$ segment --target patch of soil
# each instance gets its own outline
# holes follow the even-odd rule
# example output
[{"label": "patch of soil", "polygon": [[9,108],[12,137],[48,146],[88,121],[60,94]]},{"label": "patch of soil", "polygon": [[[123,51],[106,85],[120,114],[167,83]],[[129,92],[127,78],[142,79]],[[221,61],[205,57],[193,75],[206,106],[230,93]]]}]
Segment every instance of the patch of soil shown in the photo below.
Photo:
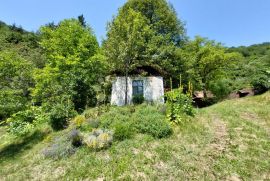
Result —
[{"label": "patch of soil", "polygon": [[223,153],[226,149],[229,143],[230,139],[228,135],[227,127],[225,123],[219,119],[215,114],[213,119],[212,126],[214,133],[214,138],[212,142],[210,143],[209,148],[209,155],[213,156],[214,157],[219,155]]}]

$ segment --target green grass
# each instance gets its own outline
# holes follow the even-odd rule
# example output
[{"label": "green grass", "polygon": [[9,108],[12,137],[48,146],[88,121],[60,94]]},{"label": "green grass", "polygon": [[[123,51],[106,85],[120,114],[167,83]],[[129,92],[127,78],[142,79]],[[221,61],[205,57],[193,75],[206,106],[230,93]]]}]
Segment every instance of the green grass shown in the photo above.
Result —
[{"label": "green grass", "polygon": [[116,142],[107,150],[96,152],[91,151],[85,147],[81,148],[72,156],[58,160],[44,159],[40,153],[49,142],[51,138],[62,134],[62,132],[55,132],[51,133],[46,129],[42,129],[23,139],[15,139],[7,134],[4,127],[0,127],[0,180],[62,180],[85,179],[94,180],[98,179],[111,180],[227,180],[270,180],[270,91],[265,94],[258,96],[225,101],[207,108],[197,110],[196,118],[178,127],[174,127],[174,133],[171,137],[162,139],[155,139],[150,136],[138,134],[132,138],[120,142]]}]

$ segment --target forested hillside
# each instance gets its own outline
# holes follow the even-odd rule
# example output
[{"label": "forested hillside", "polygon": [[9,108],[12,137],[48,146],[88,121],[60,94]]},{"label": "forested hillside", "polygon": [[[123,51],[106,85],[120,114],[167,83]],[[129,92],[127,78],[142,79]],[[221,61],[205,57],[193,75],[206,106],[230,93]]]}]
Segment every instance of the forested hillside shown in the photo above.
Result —
[{"label": "forested hillside", "polygon": [[254,87],[257,92],[263,92],[269,89],[270,85],[269,79],[270,75],[270,43],[263,43],[261,44],[257,44],[245,47],[246,46],[234,47],[230,48],[228,51],[238,52],[242,54],[243,58],[243,60],[239,62],[235,71],[235,80],[236,88],[244,88],[248,86]]},{"label": "forested hillside", "polygon": [[31,101],[30,94],[30,89],[34,87],[33,72],[35,68],[40,68],[44,67],[45,63],[45,58],[41,49],[39,45],[39,34],[25,31],[22,27],[19,27],[15,25],[7,25],[3,22],[0,22],[0,83],[0,119],[4,119],[8,117],[12,114],[24,109],[29,105]]}]

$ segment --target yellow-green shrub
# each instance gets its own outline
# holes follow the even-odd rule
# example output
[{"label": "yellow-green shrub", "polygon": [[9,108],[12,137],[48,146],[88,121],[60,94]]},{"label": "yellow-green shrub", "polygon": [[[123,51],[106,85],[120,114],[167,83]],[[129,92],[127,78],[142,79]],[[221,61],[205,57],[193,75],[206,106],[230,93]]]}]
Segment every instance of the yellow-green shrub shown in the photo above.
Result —
[{"label": "yellow-green shrub", "polygon": [[73,123],[77,126],[75,127],[81,127],[84,122],[86,121],[85,116],[79,115],[77,116],[73,119]]}]

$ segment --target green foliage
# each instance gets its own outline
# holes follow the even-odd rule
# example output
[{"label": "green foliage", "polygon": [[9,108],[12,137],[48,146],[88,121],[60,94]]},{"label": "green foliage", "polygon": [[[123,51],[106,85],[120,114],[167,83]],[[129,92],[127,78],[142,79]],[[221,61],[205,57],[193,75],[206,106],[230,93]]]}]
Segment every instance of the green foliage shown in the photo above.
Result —
[{"label": "green foliage", "polygon": [[135,104],[142,104],[144,102],[144,98],[143,95],[134,95],[132,98],[132,103]]},{"label": "green foliage", "polygon": [[[44,105],[46,105],[48,112],[52,112],[51,115],[52,119],[51,123],[56,126],[57,129],[66,125],[66,121],[70,116],[74,115],[74,110],[81,112],[89,105],[93,105],[95,100],[95,93],[92,87],[92,85],[96,83],[103,70],[102,57],[97,55],[98,53],[98,43],[91,29],[87,25],[86,27],[82,26],[78,20],[72,19],[66,20],[59,23],[57,27],[53,28],[45,26],[40,29],[41,35],[41,39],[40,43],[45,52],[47,59],[47,63],[43,69],[37,70],[34,77],[36,82],[36,86],[33,92],[36,102],[40,102]],[[65,99],[65,103],[61,102]],[[57,121],[61,122],[57,125]]]},{"label": "green foliage", "polygon": [[167,137],[171,135],[173,131],[171,127],[167,121],[165,120],[165,116],[160,114],[156,109],[150,106],[143,105],[145,106],[140,107],[133,115],[132,117],[134,125],[138,132],[141,133],[150,135],[156,138],[162,138]]},{"label": "green foliage", "polygon": [[180,89],[175,89],[166,93],[167,103],[166,101],[167,109],[167,119],[172,122],[176,124],[179,124],[183,122],[187,117],[188,116],[194,116],[194,109],[192,105],[192,98],[188,95],[183,93],[182,89],[178,88]]},{"label": "green foliage", "polygon": [[81,127],[83,123],[84,124],[86,122],[86,118],[82,115],[80,115],[76,116],[72,121],[74,125],[75,124],[76,127]]},{"label": "green foliage", "polygon": [[68,125],[69,120],[75,116],[76,115],[76,111],[74,110],[72,105],[70,101],[68,100],[64,100],[65,102],[58,103],[53,105],[53,109],[51,106],[53,104],[46,105],[45,106],[50,118],[50,120],[49,122],[51,126],[54,130],[60,130],[66,128]]},{"label": "green foliage", "polygon": [[128,122],[117,122],[113,124],[114,130],[114,138],[117,140],[122,141],[126,139],[130,139],[133,135],[134,133],[134,129],[132,123]]},{"label": "green foliage", "polygon": [[14,114],[9,118],[7,119],[8,127],[8,131],[13,134],[19,136],[23,136],[33,131],[35,127],[41,124],[42,123],[47,122],[49,118],[48,115],[45,114],[41,108],[42,107],[35,107],[33,106],[23,111],[20,111]]},{"label": "green foliage", "polygon": [[86,137],[84,141],[89,148],[95,150],[99,150],[108,148],[112,143],[113,141],[113,134],[112,132],[107,130],[98,129],[96,130],[95,130]]},{"label": "green foliage", "polygon": [[166,120],[166,116],[159,111],[159,107],[143,104],[135,107],[134,106],[116,107],[112,108],[109,112],[105,113],[99,117],[101,124],[99,125],[103,128],[114,130],[116,139],[121,140],[128,138],[131,138],[134,132],[140,133],[147,134],[156,138],[161,138],[166,137],[172,134],[172,129],[169,124]]},{"label": "green foliage", "polygon": [[183,66],[178,63],[177,48],[183,44],[186,39],[184,25],[177,17],[176,13],[172,6],[166,0],[129,0],[121,9],[120,7],[118,14],[108,25],[107,38],[104,42],[103,49],[112,70],[116,70],[126,76],[133,70],[139,66],[146,65],[152,66],[158,69],[167,71],[171,74],[175,74]]},{"label": "green foliage", "polygon": [[181,56],[184,61],[185,68],[187,71],[186,77],[190,80],[197,90],[204,90],[204,94],[209,88],[209,82],[216,80],[221,78],[219,77],[226,77],[226,73],[234,64],[236,62],[241,59],[241,55],[237,53],[227,53],[225,48],[219,43],[197,36],[193,41],[188,42],[180,52]]},{"label": "green foliage", "polygon": [[0,83],[1,81],[0,88],[0,119],[7,118],[14,113],[21,110],[25,109],[25,108],[29,102],[30,97],[29,96],[29,89],[33,84],[32,73],[33,69],[33,65],[28,61],[24,59],[15,52],[7,52],[3,51],[5,52],[0,52]]},{"label": "green foliage", "polygon": [[243,88],[250,87],[252,86],[255,90],[256,93],[262,93],[268,90],[269,90],[270,86],[269,79],[270,81],[270,68],[269,70],[270,64],[270,43],[263,43],[261,44],[253,45],[246,47],[243,46],[234,48],[234,47],[229,49],[228,51],[233,52],[237,52],[241,53],[244,57],[244,59],[238,62],[238,63],[230,73],[230,78],[233,82],[232,87],[234,90],[238,90]]},{"label": "green foliage", "polygon": [[216,79],[218,80],[214,80],[209,83],[209,90],[215,95],[217,100],[223,99],[229,95],[232,91],[232,83],[230,79]]}]

